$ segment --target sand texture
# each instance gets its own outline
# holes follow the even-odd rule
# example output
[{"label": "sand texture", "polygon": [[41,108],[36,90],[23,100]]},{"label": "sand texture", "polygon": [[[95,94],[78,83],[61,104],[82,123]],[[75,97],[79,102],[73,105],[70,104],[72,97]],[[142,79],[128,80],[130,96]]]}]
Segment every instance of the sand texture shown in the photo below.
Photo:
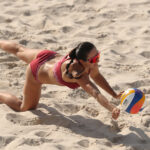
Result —
[{"label": "sand texture", "polygon": [[[150,0],[104,0],[35,0],[0,0],[0,40],[13,40],[30,48],[50,49],[66,55],[77,43],[85,41],[93,42],[101,52],[101,56],[99,64],[100,71],[104,76],[116,92],[120,92],[129,88],[138,88],[145,92],[147,101],[150,101]],[[134,115],[128,114],[122,111],[119,118],[116,122],[111,119],[111,115],[108,111],[98,104],[96,100],[87,94],[80,88],[76,90],[72,90],[66,87],[62,87],[51,85],[43,85],[42,90],[42,95],[37,109],[20,113],[14,111],[4,104],[0,104],[0,150],[83,150],[150,150],[150,106],[147,106],[141,113]],[[25,79],[26,64],[12,55],[0,50],[0,91],[8,91],[22,98],[22,91]],[[117,105],[121,102],[114,99],[100,88],[98,89],[113,103]]]}]

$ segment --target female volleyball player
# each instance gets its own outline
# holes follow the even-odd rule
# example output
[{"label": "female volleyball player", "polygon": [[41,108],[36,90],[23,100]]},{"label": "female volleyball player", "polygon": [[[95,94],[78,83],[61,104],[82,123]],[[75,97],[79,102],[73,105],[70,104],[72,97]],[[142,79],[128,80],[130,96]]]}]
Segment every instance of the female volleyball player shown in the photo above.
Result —
[{"label": "female volleyball player", "polygon": [[89,42],[85,42],[81,43],[71,51],[65,57],[56,52],[48,50],[42,50],[32,49],[26,48],[16,43],[9,41],[0,41],[0,48],[7,52],[11,53],[28,64],[26,72],[26,78],[24,86],[23,94],[24,94],[23,100],[21,100],[14,95],[7,93],[0,92],[0,102],[6,104],[10,107],[16,111],[25,111],[31,109],[36,109],[40,97],[42,84],[53,84],[61,86],[66,86],[73,89],[80,87],[84,89],[88,93],[94,97],[99,103],[112,113],[112,118],[117,119],[120,113],[120,111],[117,107],[112,104],[101,94],[99,90],[93,82],[91,82],[90,77],[94,80],[95,83],[115,98],[120,98],[121,94],[116,94],[102,75],[99,71],[98,67],[98,63],[100,55],[100,53],[93,44]]}]

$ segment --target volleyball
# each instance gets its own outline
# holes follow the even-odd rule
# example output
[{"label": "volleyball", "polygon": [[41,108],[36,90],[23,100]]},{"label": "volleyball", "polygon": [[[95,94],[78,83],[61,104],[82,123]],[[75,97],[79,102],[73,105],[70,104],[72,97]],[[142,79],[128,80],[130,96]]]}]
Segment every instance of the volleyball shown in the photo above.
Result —
[{"label": "volleyball", "polygon": [[145,94],[140,90],[135,88],[132,88],[128,89],[122,94],[121,99],[121,105],[123,109],[124,110],[129,113],[134,114],[135,114],[142,110],[142,107],[145,101]]}]

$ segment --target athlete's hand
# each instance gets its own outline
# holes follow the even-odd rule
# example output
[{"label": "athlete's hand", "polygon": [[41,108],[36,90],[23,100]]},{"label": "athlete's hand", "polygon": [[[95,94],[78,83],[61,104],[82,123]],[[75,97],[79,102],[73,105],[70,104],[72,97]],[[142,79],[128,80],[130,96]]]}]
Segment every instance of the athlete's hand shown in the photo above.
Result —
[{"label": "athlete's hand", "polygon": [[124,92],[123,90],[122,92],[121,92],[115,96],[114,97],[114,98],[119,99],[120,99],[122,95]]},{"label": "athlete's hand", "polygon": [[112,118],[116,120],[119,116],[120,114],[120,109],[116,107],[115,107],[112,112]]}]

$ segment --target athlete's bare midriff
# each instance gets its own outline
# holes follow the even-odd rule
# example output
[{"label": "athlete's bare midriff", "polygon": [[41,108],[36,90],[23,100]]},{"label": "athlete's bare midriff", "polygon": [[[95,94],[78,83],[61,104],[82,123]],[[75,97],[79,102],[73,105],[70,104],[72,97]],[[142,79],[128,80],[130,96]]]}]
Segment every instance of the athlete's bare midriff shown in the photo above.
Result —
[{"label": "athlete's bare midriff", "polygon": [[53,58],[46,62],[42,65],[41,65],[39,70],[38,71],[38,77],[39,81],[43,84],[50,84],[61,85],[56,79],[54,75],[53,71],[55,64],[59,60],[62,58],[63,58],[63,56],[59,54],[57,55]]}]

